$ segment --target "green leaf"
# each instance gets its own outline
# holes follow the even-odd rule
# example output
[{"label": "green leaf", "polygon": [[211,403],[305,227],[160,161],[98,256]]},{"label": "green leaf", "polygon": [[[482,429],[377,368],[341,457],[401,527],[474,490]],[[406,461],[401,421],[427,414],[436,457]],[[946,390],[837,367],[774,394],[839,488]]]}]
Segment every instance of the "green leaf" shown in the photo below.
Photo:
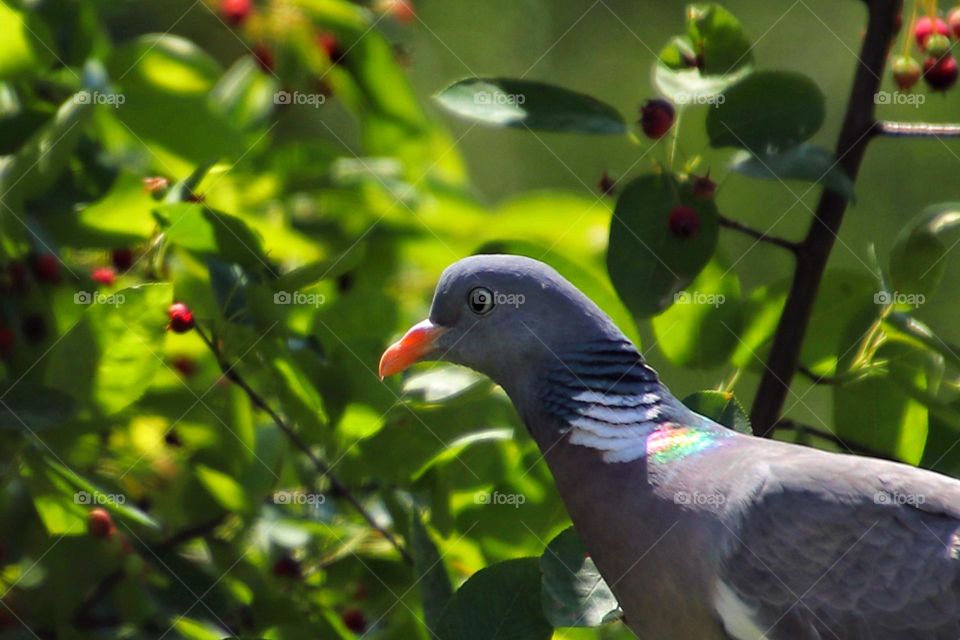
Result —
[{"label": "green leaf", "polygon": [[260,238],[242,219],[206,207],[196,203],[161,204],[155,211],[156,218],[163,228],[168,241],[200,256],[217,258],[244,266],[259,268],[269,265]]},{"label": "green leaf", "polygon": [[80,292],[74,299],[77,304],[88,305],[80,321],[67,332],[52,348],[44,360],[46,384],[71,396],[80,408],[106,415],[115,413],[134,402],[145,392],[162,363],[161,355],[167,321],[167,310],[172,300],[172,287],[167,283],[145,285],[124,289],[109,295]]},{"label": "green leaf", "polygon": [[746,151],[738,153],[731,164],[731,169],[749,177],[765,179],[775,179],[780,181],[795,180],[818,183],[851,201],[855,200],[853,182],[838,165],[832,153],[821,147],[806,144],[802,144],[778,153],[762,153],[754,155]]},{"label": "green leaf", "polygon": [[198,480],[216,501],[221,506],[228,511],[237,512],[242,512],[246,510],[248,505],[244,488],[229,475],[201,464],[197,464],[194,469]]},{"label": "green leaf", "polygon": [[[688,186],[667,175],[646,175],[635,179],[626,186],[618,199],[610,229],[607,263],[609,275],[621,299],[637,317],[654,315],[673,304],[675,294],[691,283],[713,256],[718,241],[718,213],[713,201],[695,199]],[[691,207],[697,212],[700,222],[698,234],[687,238],[674,235],[669,228],[668,219],[672,208],[681,204]]]},{"label": "green leaf", "polygon": [[533,81],[504,78],[470,78],[455,83],[436,95],[439,103],[455,114],[482,123],[495,126],[521,127],[539,131],[598,134],[626,134],[627,127],[622,115],[614,108],[592,97],[555,86]]},{"label": "green leaf", "polygon": [[941,203],[926,208],[915,223],[903,229],[896,239],[890,255],[890,280],[894,291],[889,293],[925,296],[932,294],[940,284],[945,271],[947,254],[960,236],[960,203]]},{"label": "green leaf", "polygon": [[752,427],[747,414],[744,408],[732,393],[713,390],[706,390],[694,393],[684,398],[682,402],[691,410],[737,432],[752,435]]},{"label": "green leaf", "polygon": [[696,69],[688,69],[674,70],[663,64],[657,64],[654,71],[654,83],[658,90],[680,107],[691,105],[707,105],[716,106],[720,100],[718,96],[724,92],[727,88],[739,81],[751,71],[749,67],[735,73],[719,76],[706,76]]},{"label": "green leaf", "polygon": [[444,609],[455,595],[442,558],[436,545],[432,539],[418,512],[414,511],[410,519],[410,549],[414,559],[414,568],[422,599],[425,621],[428,629],[433,632],[437,630]]},{"label": "green leaf", "polygon": [[541,576],[538,558],[521,558],[491,565],[475,573],[458,591],[443,612],[436,634],[438,640],[549,640],[552,636],[552,627],[542,611],[540,591]]},{"label": "green leaf", "polygon": [[748,66],[752,61],[751,44],[738,19],[721,5],[712,3],[692,4],[687,7],[688,37],[701,61],[704,75],[727,75]]},{"label": "green leaf", "polygon": [[147,240],[158,226],[151,212],[156,203],[145,190],[140,176],[125,172],[120,174],[105,196],[83,208],[78,215],[50,217],[60,245],[83,248],[114,248],[127,247]]},{"label": "green leaf", "polygon": [[825,99],[821,91],[811,79],[801,74],[790,72],[759,71],[753,73],[724,91],[716,107],[708,112],[706,124],[711,147],[740,147],[758,154],[776,153],[805,141],[821,127],[825,117]]},{"label": "green leaf", "polygon": [[403,388],[403,398],[422,404],[431,404],[448,403],[454,401],[468,401],[490,393],[490,382],[484,377],[477,373],[463,367],[439,365],[423,372],[413,374],[405,380]]},{"label": "green leaf", "polygon": [[671,361],[682,366],[707,368],[725,363],[739,343],[738,338],[743,322],[739,277],[726,267],[726,262],[714,258],[685,290],[674,295],[673,305],[652,319],[652,326],[657,338],[657,344],[667,358]]},{"label": "green leaf", "polygon": [[540,567],[542,574],[542,602],[544,613],[554,627],[596,627],[619,618],[621,614],[618,601],[602,577],[575,530],[571,527],[562,532],[550,542],[540,559]]},{"label": "green leaf", "polygon": [[45,71],[53,60],[54,41],[44,23],[31,16],[30,12],[19,11],[12,7],[9,2],[0,2],[0,41],[3,45],[0,49],[0,82],[14,81],[37,75]]},{"label": "green leaf", "polygon": [[25,431],[29,433],[41,431],[62,425],[75,416],[75,403],[72,397],[56,389],[32,385],[26,382],[19,382],[2,393],[2,403],[0,403],[0,430]]},{"label": "green leaf", "polygon": [[[43,462],[47,469],[49,477],[57,476],[65,481],[71,487],[79,491],[72,493],[75,502],[89,505],[94,503],[98,504],[117,515],[138,524],[157,530],[161,527],[155,520],[134,505],[130,504],[126,496],[120,493],[104,491],[88,480],[62,464],[48,457],[44,457]],[[113,499],[102,500],[105,496]]]}]

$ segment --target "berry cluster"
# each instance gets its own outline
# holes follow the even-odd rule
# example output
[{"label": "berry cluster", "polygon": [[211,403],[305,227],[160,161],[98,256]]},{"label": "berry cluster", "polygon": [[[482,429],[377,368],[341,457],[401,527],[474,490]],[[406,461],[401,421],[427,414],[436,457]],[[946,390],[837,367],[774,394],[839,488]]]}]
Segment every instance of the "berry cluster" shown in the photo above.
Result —
[{"label": "berry cluster", "polygon": [[905,51],[893,61],[892,72],[894,80],[901,91],[910,90],[922,78],[933,91],[946,91],[956,83],[958,76],[958,63],[951,50],[960,38],[960,6],[951,9],[945,21],[933,13],[916,20],[913,29],[913,38],[923,57],[923,66],[908,53],[909,37],[905,42]]}]

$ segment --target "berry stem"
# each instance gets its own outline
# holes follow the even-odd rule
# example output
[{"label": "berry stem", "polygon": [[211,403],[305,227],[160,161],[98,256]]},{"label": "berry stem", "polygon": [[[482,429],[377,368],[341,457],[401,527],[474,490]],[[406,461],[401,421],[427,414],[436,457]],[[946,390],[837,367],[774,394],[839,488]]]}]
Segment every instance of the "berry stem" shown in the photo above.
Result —
[{"label": "berry stem", "polygon": [[676,155],[678,143],[679,132],[683,113],[683,109],[678,109],[671,133],[672,137],[669,151],[668,166],[671,173],[674,167],[674,160]]},{"label": "berry stem", "polygon": [[799,250],[799,244],[789,240],[775,236],[770,235],[765,232],[760,231],[738,221],[719,215],[719,222],[720,226],[737,231],[754,238],[759,241],[765,242],[786,249],[795,255]]}]

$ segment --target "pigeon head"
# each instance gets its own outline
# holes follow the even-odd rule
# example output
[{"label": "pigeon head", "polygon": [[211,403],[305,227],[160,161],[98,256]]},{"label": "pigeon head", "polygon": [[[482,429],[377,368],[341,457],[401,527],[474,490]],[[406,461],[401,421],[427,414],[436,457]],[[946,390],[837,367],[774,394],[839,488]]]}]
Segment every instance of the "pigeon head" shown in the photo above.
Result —
[{"label": "pigeon head", "polygon": [[574,344],[611,340],[621,345],[627,339],[596,305],[552,268],[538,260],[513,255],[479,255],[459,260],[444,271],[436,288],[428,319],[417,324],[383,354],[379,369],[381,377],[398,373],[420,360],[445,361],[469,367],[486,375],[502,386],[512,396],[523,395],[521,387],[538,379]]}]

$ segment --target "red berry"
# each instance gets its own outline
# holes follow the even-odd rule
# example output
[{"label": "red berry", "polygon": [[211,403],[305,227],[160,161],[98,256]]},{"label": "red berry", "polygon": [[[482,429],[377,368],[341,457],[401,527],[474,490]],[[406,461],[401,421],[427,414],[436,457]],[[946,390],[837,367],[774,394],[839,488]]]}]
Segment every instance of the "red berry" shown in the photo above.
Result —
[{"label": "red berry", "polygon": [[664,136],[669,130],[674,122],[675,112],[673,105],[668,101],[661,99],[648,100],[641,108],[641,113],[640,124],[644,134],[653,139],[658,139]]},{"label": "red berry", "polygon": [[116,271],[111,267],[98,267],[91,272],[91,279],[95,282],[108,286],[112,286],[115,282],[116,278]]},{"label": "red berry", "polygon": [[302,569],[300,563],[296,560],[289,556],[284,555],[275,562],[272,570],[274,575],[278,577],[287,578],[297,580],[302,579]]},{"label": "red berry", "polygon": [[101,538],[109,538],[113,536],[116,531],[116,528],[109,512],[102,508],[95,508],[88,513],[88,531],[91,536]]},{"label": "red berry", "polygon": [[357,634],[364,633],[367,627],[367,623],[363,612],[357,608],[348,608],[343,611],[341,615],[341,620],[347,629]]},{"label": "red berry", "polygon": [[709,171],[703,176],[693,176],[692,185],[692,192],[694,196],[699,199],[712,199],[715,194],[717,185],[709,176]]},{"label": "red berry", "polygon": [[262,71],[273,74],[273,71],[275,62],[273,54],[269,47],[263,44],[256,44],[253,49],[253,54],[256,62]]},{"label": "red berry", "polygon": [[59,282],[60,276],[60,261],[53,253],[43,253],[34,257],[32,265],[34,274],[39,281],[49,283],[55,283]]},{"label": "red berry", "polygon": [[155,195],[160,195],[168,189],[169,185],[169,180],[166,178],[158,176],[144,177],[143,180],[144,190],[149,193]]},{"label": "red berry", "polygon": [[682,205],[676,205],[670,212],[668,219],[669,228],[671,233],[675,236],[681,238],[690,238],[694,236],[699,232],[700,222],[699,216],[695,210],[690,207]]},{"label": "red berry", "polygon": [[955,39],[960,39],[960,6],[953,8],[949,13],[947,19],[948,28],[950,32]]},{"label": "red berry", "polygon": [[918,45],[922,50],[925,50],[928,39],[934,32],[945,36],[949,34],[949,30],[946,22],[939,18],[932,18],[928,16],[924,16],[917,20],[914,31],[915,38]]},{"label": "red berry", "polygon": [[604,171],[600,179],[597,184],[597,187],[601,195],[605,196],[609,196],[614,194],[616,190],[616,180],[611,177],[607,171]]},{"label": "red berry", "polygon": [[15,341],[15,335],[11,329],[7,327],[0,327],[0,359],[7,359],[12,354]]},{"label": "red berry", "polygon": [[948,55],[939,59],[929,58],[925,60],[923,70],[923,77],[927,84],[935,91],[944,91],[953,86],[957,79],[958,75],[958,68],[956,60],[951,56]]},{"label": "red berry", "polygon": [[921,68],[918,62],[909,56],[900,56],[894,62],[892,66],[892,71],[894,80],[900,90],[905,91],[910,90],[918,81],[921,75]]},{"label": "red berry", "polygon": [[120,271],[126,271],[132,267],[134,263],[135,257],[133,250],[128,248],[114,249],[111,255],[111,260],[115,268]]},{"label": "red berry", "polygon": [[238,26],[245,22],[252,12],[253,8],[253,4],[251,0],[221,0],[219,9],[221,14],[225,21],[234,26]]},{"label": "red berry", "polygon": [[345,52],[336,36],[329,32],[318,32],[315,37],[315,42],[324,52],[330,60],[332,64],[339,64],[345,58]]},{"label": "red berry", "polygon": [[184,303],[173,303],[168,310],[168,315],[170,319],[169,329],[176,333],[185,333],[193,329],[195,324],[192,311]]}]

